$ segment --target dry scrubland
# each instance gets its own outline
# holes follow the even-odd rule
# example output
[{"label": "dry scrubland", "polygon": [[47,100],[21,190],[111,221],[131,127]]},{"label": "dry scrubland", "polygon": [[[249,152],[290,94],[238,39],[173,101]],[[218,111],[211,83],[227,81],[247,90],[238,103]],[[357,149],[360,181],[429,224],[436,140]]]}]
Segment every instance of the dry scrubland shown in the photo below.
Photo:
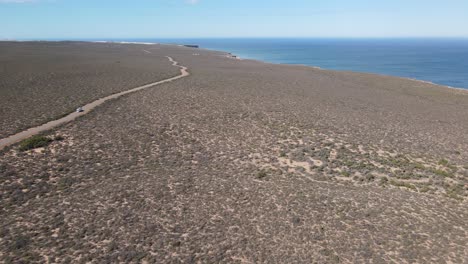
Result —
[{"label": "dry scrubland", "polygon": [[147,53],[142,51],[145,47],[138,47],[130,45],[123,45],[96,43],[62,42],[53,43],[49,42],[24,43],[0,42],[0,138],[19,132],[32,125],[38,125],[62,116],[73,111],[79,106],[104,96],[149,83],[155,80],[168,78],[178,74],[177,68],[168,67],[167,58],[155,55],[151,56]]},{"label": "dry scrubland", "polygon": [[[397,262],[444,263],[466,263],[468,235],[467,179],[468,175],[468,97],[466,92],[396,78],[354,73],[326,71],[298,66],[282,66],[227,58],[225,54],[177,47],[103,44],[43,44],[67,47],[79,45],[99,51],[126,48],[128,53],[118,55],[146,62],[139,67],[156,78],[174,75],[174,69],[162,57],[168,55],[189,68],[191,76],[126,96],[105,104],[86,116],[45,134],[50,138],[62,137],[43,148],[20,152],[17,145],[2,152],[0,160],[1,227],[0,256],[2,261],[49,262],[155,262],[314,263]],[[13,118],[21,118],[24,127],[37,123],[18,105]],[[97,95],[90,89],[79,95],[90,98]],[[140,48],[153,52],[143,56],[137,54]],[[7,79],[20,78],[8,74]]]}]

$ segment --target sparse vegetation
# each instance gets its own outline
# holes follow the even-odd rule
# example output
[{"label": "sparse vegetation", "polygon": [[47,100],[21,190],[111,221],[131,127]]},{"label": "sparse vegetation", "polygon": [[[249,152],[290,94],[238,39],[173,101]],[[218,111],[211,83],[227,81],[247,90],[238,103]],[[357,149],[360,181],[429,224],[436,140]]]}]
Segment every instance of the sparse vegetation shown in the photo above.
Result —
[{"label": "sparse vegetation", "polygon": [[432,169],[431,171],[435,174],[439,176],[452,178],[454,176],[453,173],[443,170],[439,169]]},{"label": "sparse vegetation", "polygon": [[256,176],[257,176],[257,179],[262,179],[266,177],[267,176],[267,172],[266,171],[262,169],[262,170],[258,172]]},{"label": "sparse vegetation", "polygon": [[[332,103],[327,109],[304,89],[305,102],[285,92],[297,88],[284,85],[279,90],[272,81],[267,90],[261,85],[237,86],[237,78],[226,74],[213,57],[213,66],[198,66],[197,57],[185,57],[181,49],[173,54],[193,66],[196,71],[188,80],[171,82],[163,86],[107,103],[89,115],[54,130],[49,138],[58,141],[41,153],[17,151],[16,147],[4,152],[0,158],[0,209],[5,228],[1,228],[0,258],[8,262],[36,262],[65,263],[74,261],[104,263],[131,262],[188,262],[213,263],[238,261],[291,263],[312,259],[318,263],[353,262],[462,262],[466,255],[464,230],[467,226],[464,220],[466,193],[467,170],[460,166],[464,156],[454,157],[452,152],[431,153],[442,145],[430,145],[437,135],[420,141],[419,133],[397,138],[407,128],[394,124],[388,128],[377,119],[367,123],[365,118],[359,127],[340,119],[348,114],[335,110]],[[356,113],[363,114],[374,106],[365,104],[367,98],[360,97],[361,106]],[[213,80],[233,81],[228,85],[204,86]],[[344,103],[353,108],[352,89]],[[250,74],[248,79],[254,78],[261,83],[264,74]],[[451,160],[444,166],[438,164],[441,156]],[[157,47],[154,52],[162,57],[165,46]],[[318,90],[325,79],[310,87]],[[268,74],[283,66],[270,66]],[[381,118],[392,123],[393,114]],[[288,101],[276,100],[278,95],[284,96]],[[325,94],[333,99],[336,91]],[[300,73],[292,66],[289,72]],[[379,143],[386,131],[385,142]],[[391,96],[391,88],[384,93]],[[372,141],[372,133],[379,141]]]},{"label": "sparse vegetation", "polygon": [[366,181],[370,182],[375,180],[375,176],[369,173],[365,175],[365,177]]},{"label": "sparse vegetation", "polygon": [[442,160],[439,160],[438,164],[443,166],[447,166],[449,164],[448,160],[444,159],[440,159]]},{"label": "sparse vegetation", "polygon": [[419,192],[424,193],[428,192],[432,189],[428,186],[426,185],[422,187],[419,189]]},{"label": "sparse vegetation", "polygon": [[403,187],[413,190],[417,190],[417,188],[412,184],[401,181],[390,180],[389,182],[390,184],[395,186],[398,187]]},{"label": "sparse vegetation", "polygon": [[12,244],[10,246],[11,250],[20,250],[24,248],[29,244],[30,240],[28,237],[22,235],[18,235],[20,236],[15,237]]},{"label": "sparse vegetation", "polygon": [[426,168],[424,165],[418,162],[419,163],[414,163],[412,164],[415,169],[421,170],[425,170]]},{"label": "sparse vegetation", "polygon": [[[115,54],[110,54],[101,47],[84,47],[72,45],[57,46],[50,43],[42,43],[44,48],[38,48],[37,44],[24,42],[21,47],[5,44],[1,44],[0,50],[2,51],[0,61],[12,61],[16,63],[9,63],[8,75],[4,70],[1,74],[1,88],[0,103],[2,110],[0,114],[0,139],[29,128],[67,115],[75,110],[77,106],[82,105],[104,96],[158,80],[171,77],[180,71],[175,67],[168,67],[167,59],[163,56],[147,60],[141,50],[137,49],[133,52],[124,47],[114,47],[110,49],[120,50],[118,60],[122,63],[108,63],[116,61]],[[27,97],[35,98],[34,105],[30,105]],[[96,75],[97,71],[101,73],[98,78]],[[108,66],[103,68],[99,66],[104,64]],[[59,90],[61,96],[56,96]],[[129,68],[125,65],[134,65]],[[34,54],[35,59],[30,58]]]},{"label": "sparse vegetation", "polygon": [[463,201],[463,198],[461,196],[460,197],[458,193],[452,190],[450,190],[446,192],[446,194],[448,197],[456,200]]},{"label": "sparse vegetation", "polygon": [[387,184],[388,182],[388,178],[386,177],[382,177],[380,180],[380,184],[383,185]]},{"label": "sparse vegetation", "polygon": [[340,174],[345,177],[350,177],[350,173],[347,171],[341,171],[341,173]]}]

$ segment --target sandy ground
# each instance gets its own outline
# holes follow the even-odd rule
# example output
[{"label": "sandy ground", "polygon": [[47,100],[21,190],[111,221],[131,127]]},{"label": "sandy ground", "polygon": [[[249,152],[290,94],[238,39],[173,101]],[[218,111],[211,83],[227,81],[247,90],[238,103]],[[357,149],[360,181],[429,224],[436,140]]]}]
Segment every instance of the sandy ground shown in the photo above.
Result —
[{"label": "sandy ground", "polygon": [[170,56],[190,70],[191,76],[150,89],[143,90],[106,103],[88,114],[49,132],[50,137],[61,135],[65,140],[55,141],[45,148],[21,152],[15,146],[3,152],[0,161],[1,226],[0,257],[3,261],[56,262],[141,262],[177,263],[181,262],[222,263],[389,263],[464,263],[468,257],[468,206],[467,202],[468,152],[467,126],[468,98],[465,92],[409,80],[367,74],[328,71],[300,66],[284,66],[228,58],[226,54],[171,46],[146,47],[146,50],[159,57]]}]

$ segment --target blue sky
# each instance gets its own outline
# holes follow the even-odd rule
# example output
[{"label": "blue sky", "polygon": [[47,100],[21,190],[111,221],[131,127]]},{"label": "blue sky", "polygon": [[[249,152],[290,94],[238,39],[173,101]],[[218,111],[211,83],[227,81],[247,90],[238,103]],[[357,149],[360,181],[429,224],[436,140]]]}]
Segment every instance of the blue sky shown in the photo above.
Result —
[{"label": "blue sky", "polygon": [[468,0],[238,0],[234,1],[222,0],[0,0],[0,39],[36,39],[59,38],[63,39],[82,38],[182,38],[211,37],[468,37]]}]

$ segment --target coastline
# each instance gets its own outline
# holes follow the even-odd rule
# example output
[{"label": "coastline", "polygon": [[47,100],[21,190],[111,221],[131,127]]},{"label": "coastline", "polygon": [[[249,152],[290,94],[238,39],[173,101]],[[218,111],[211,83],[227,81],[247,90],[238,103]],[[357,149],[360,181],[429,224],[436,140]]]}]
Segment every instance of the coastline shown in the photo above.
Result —
[{"label": "coastline", "polygon": [[[199,47],[198,50],[203,50],[207,51],[225,53],[226,57],[230,57],[234,59],[242,60],[246,60],[258,62],[266,64],[276,65],[295,66],[300,66],[307,67],[319,70],[330,71],[344,72],[348,72],[364,74],[368,74],[380,76],[398,78],[406,80],[409,80],[441,87],[459,90],[466,92],[468,91],[468,87],[466,88],[456,87],[448,85],[440,84],[425,80],[408,77],[379,73],[369,72],[364,71],[346,70],[338,70],[320,67],[319,66],[304,64],[275,63],[270,61],[253,58],[244,58],[232,52],[218,49],[214,49]],[[117,42],[109,41],[109,43],[134,44],[150,44],[147,42],[129,42],[121,41]],[[151,44],[182,46],[185,46],[181,44],[154,43]]]},{"label": "coastline", "polygon": [[419,79],[394,75],[385,74],[361,71],[347,70],[340,70],[330,69],[312,65],[302,64],[297,64],[277,63],[269,61],[252,58],[244,58],[232,52],[221,50],[212,49],[200,47],[196,48],[187,47],[182,44],[171,43],[149,42],[127,41],[117,41],[95,40],[91,41],[83,40],[0,40],[2,42],[72,42],[95,43],[119,44],[154,45],[158,45],[173,46],[205,51],[223,53],[227,57],[232,59],[253,61],[265,64],[276,65],[293,66],[306,67],[317,70],[329,71],[344,72],[348,72],[362,74],[367,74],[379,76],[396,78],[413,81],[421,83],[452,89],[466,93],[468,92],[468,88],[455,87],[447,85],[435,83],[430,81]]},{"label": "coastline", "polygon": [[[468,88],[462,88],[449,86],[447,85],[439,84],[429,81],[412,78],[393,75],[375,73],[369,72],[365,72],[349,70],[337,70],[324,68],[317,66],[310,65],[304,64],[290,64],[278,63],[250,58],[245,59],[231,52],[221,50],[217,50],[204,48],[198,48],[206,51],[219,52],[226,53],[226,57],[232,57],[233,59],[244,60],[252,61],[260,63],[273,65],[290,66],[294,66],[305,67],[317,70],[330,71],[342,72],[346,72],[362,74],[367,74],[385,77],[397,78],[407,80],[413,81],[426,84],[452,89],[458,90],[466,93],[468,92]],[[134,43],[137,44],[139,43]]]}]

